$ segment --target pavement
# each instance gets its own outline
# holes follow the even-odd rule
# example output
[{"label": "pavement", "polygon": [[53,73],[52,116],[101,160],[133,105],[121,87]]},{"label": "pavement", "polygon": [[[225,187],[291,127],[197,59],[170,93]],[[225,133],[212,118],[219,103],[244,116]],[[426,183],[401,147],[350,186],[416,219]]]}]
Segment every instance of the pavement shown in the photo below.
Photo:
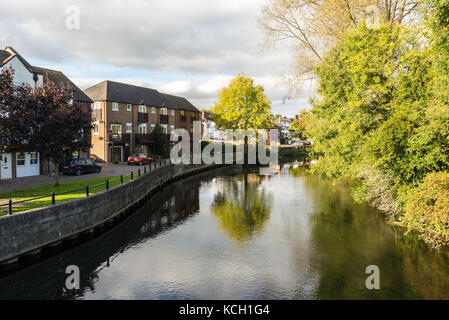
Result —
[{"label": "pavement", "polygon": [[[86,174],[79,176],[73,175],[59,175],[59,181],[60,183],[93,179],[105,177],[125,175],[129,175],[132,171],[136,174],[139,167],[135,166],[129,166],[126,164],[101,164],[102,168],[101,173],[96,173]],[[0,180],[0,192],[3,192],[21,189],[41,186],[54,184],[54,176],[50,175],[42,175],[31,177],[19,178],[11,180]]]}]

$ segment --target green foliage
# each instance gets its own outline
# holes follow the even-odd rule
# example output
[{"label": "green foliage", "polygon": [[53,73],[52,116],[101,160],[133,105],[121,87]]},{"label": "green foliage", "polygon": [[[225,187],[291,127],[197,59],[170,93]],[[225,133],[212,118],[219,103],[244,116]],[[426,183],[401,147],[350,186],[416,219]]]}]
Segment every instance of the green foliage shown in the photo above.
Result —
[{"label": "green foliage", "polygon": [[419,233],[420,237],[433,246],[438,247],[449,244],[449,172],[436,172],[430,174],[419,187],[413,190],[410,195],[408,204],[405,208],[405,213],[404,220],[410,230],[415,230]]},{"label": "green foliage", "polygon": [[240,74],[231,81],[229,85],[221,90],[219,94],[219,101],[212,110],[212,116],[218,128],[225,129],[267,129],[271,127],[273,118],[271,111],[271,103],[265,95],[264,90],[261,86],[255,86],[253,79],[244,76],[244,74]]},{"label": "green foliage", "polygon": [[449,0],[427,0],[428,22],[423,31],[411,30],[401,26],[384,25],[372,30],[363,25],[347,32],[343,40],[330,50],[316,70],[320,80],[318,89],[319,99],[312,100],[313,106],[311,114],[304,119],[305,132],[314,142],[314,151],[324,155],[313,170],[333,179],[350,178],[356,187],[354,194],[360,199],[367,200],[396,219],[405,213],[404,220],[410,229],[418,230],[422,238],[435,247],[448,241],[448,176],[449,162]]},{"label": "green foliage", "polygon": [[154,127],[153,133],[155,140],[155,152],[156,154],[161,156],[164,158],[168,158],[170,154],[169,143],[167,136],[162,127],[158,124],[156,124],[155,129]]}]

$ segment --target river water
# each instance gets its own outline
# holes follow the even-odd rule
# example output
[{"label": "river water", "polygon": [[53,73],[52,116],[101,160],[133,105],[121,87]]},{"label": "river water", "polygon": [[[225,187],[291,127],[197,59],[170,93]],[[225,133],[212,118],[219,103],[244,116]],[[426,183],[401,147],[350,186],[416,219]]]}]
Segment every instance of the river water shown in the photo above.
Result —
[{"label": "river water", "polygon": [[[0,275],[0,299],[263,299],[449,299],[449,260],[447,252],[439,252],[428,249],[413,235],[404,236],[404,230],[386,224],[382,215],[365,204],[357,204],[351,199],[349,189],[307,174],[304,169],[284,166],[272,176],[260,176],[257,169],[244,170],[238,167],[218,169],[172,184],[153,198],[124,222],[94,238],[12,273]],[[65,272],[67,265],[76,265],[80,268],[81,286],[79,290],[65,290],[65,281],[68,276]],[[366,267],[376,265],[380,272],[380,290],[367,290],[365,283],[367,278]]]}]

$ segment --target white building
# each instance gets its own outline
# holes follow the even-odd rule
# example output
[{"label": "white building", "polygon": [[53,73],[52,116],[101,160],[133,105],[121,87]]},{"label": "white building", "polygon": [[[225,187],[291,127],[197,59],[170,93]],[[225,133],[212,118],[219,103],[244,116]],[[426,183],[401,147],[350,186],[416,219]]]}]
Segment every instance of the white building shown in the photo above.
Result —
[{"label": "white building", "polygon": [[[18,85],[21,84],[27,84],[34,88],[43,84],[47,79],[57,84],[64,84],[68,85],[73,89],[74,97],[74,101],[90,104],[93,102],[82,91],[61,72],[37,67],[31,65],[17,52],[11,47],[7,47],[3,50],[0,50],[0,70],[12,68],[14,72],[13,82]],[[38,152],[20,152],[11,150],[9,153],[0,154],[0,180],[40,175],[41,171],[41,160]]]}]

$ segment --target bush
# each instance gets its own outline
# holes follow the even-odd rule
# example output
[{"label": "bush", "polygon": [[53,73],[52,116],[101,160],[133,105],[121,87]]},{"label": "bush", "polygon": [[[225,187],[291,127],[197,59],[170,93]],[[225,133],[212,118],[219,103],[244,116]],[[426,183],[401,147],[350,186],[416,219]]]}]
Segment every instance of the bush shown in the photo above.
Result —
[{"label": "bush", "polygon": [[438,248],[449,244],[449,172],[439,172],[428,175],[420,186],[412,191],[405,209],[405,213],[404,220],[409,230],[416,230],[421,238],[427,243],[433,247]]}]

